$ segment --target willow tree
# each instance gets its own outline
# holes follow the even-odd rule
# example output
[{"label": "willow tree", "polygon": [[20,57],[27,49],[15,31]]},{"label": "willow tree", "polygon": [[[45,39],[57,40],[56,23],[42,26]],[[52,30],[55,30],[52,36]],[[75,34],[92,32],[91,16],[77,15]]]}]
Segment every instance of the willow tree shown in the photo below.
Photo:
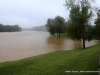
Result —
[{"label": "willow tree", "polygon": [[91,38],[88,38],[86,32],[87,34],[88,29],[87,31],[88,28],[87,28],[90,23],[90,21],[93,15],[92,11],[91,7],[92,9],[91,3],[94,1],[86,0],[66,0],[66,4],[65,5],[70,11],[69,20],[68,35],[74,40],[79,40],[83,39],[83,48],[85,48],[85,40],[89,39],[88,40]]}]

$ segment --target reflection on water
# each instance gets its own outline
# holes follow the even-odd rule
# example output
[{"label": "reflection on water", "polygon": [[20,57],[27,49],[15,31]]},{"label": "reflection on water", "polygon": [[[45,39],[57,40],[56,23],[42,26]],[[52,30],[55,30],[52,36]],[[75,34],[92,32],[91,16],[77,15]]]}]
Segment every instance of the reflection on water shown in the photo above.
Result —
[{"label": "reflection on water", "polygon": [[[70,50],[80,48],[82,48],[83,45],[81,44],[83,44],[82,41],[83,40],[78,41],[74,41],[68,38],[59,38],[61,39],[57,38],[54,38],[48,37],[47,41],[47,45],[48,43],[52,48],[54,50]],[[89,42],[87,41],[85,42],[86,46],[87,47],[95,45],[99,43],[98,41],[94,40],[90,41]]]},{"label": "reflection on water", "polygon": [[[13,32],[9,33],[5,32],[6,33],[0,33],[0,62],[15,60],[16,60],[32,56],[46,53],[55,51],[64,50],[69,50],[79,48],[83,47],[82,46],[82,42],[80,41],[72,41],[71,39],[63,38],[51,38],[47,32],[40,32],[30,31],[28,32]],[[89,42],[86,41],[86,47],[94,45],[98,43],[99,42],[97,42],[94,40]]]}]

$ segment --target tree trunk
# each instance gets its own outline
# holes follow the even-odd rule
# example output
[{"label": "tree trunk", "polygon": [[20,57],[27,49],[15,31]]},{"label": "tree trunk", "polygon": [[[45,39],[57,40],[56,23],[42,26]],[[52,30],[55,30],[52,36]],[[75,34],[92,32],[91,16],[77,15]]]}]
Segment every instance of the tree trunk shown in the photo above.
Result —
[{"label": "tree trunk", "polygon": [[85,48],[85,39],[83,37],[83,48]]},{"label": "tree trunk", "polygon": [[60,37],[60,32],[59,34],[59,39]]}]

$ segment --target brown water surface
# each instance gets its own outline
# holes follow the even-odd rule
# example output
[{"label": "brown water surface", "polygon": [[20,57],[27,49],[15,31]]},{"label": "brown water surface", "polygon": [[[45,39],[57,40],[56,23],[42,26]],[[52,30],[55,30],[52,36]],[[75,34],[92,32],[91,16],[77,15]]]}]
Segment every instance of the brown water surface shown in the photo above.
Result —
[{"label": "brown water surface", "polygon": [[[25,32],[25,31],[23,32],[8,32],[0,33],[0,62],[2,62],[16,60],[24,58],[33,56],[41,54],[44,54],[50,52],[62,50],[69,50],[79,48],[83,47],[82,46],[82,42],[80,41],[72,41],[71,39],[65,38],[51,38],[49,34],[50,33],[45,32],[29,31]],[[98,44],[98,41],[94,40],[89,42],[86,41],[86,47],[92,46]]]}]

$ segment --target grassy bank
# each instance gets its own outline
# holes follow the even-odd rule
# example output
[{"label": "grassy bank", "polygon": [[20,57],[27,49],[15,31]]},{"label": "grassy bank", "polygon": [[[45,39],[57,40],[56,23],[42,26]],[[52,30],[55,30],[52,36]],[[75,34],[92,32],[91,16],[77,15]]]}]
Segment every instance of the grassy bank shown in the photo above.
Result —
[{"label": "grassy bank", "polygon": [[[60,38],[68,38],[68,37],[67,33],[61,33],[60,36]],[[54,36],[50,36],[54,38],[55,36],[55,38],[59,38],[59,35],[52,35]]]},{"label": "grassy bank", "polygon": [[50,53],[37,56],[24,59],[15,61],[9,62],[0,63],[0,75],[99,75],[96,73],[91,73],[93,74],[89,73],[65,73],[65,71],[70,70],[83,71],[81,70],[85,71],[89,71],[94,70],[92,71],[98,70],[98,57],[100,53],[100,45],[98,45],[84,49],[80,49],[68,51],[64,51],[54,52]]}]

